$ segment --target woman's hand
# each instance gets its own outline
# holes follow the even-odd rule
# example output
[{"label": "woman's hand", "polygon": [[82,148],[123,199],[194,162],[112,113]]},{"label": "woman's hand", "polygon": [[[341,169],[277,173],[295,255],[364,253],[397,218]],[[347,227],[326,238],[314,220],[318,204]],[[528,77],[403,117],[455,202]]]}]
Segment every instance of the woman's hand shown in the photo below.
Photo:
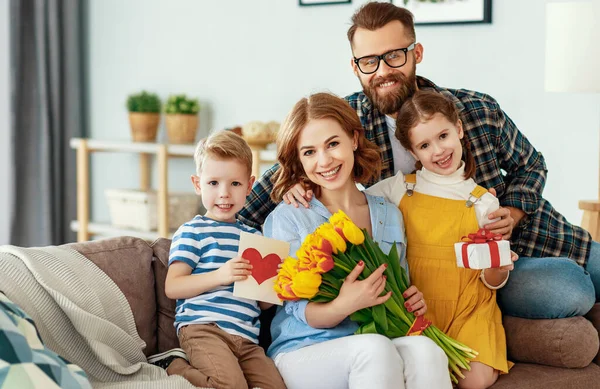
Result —
[{"label": "woman's hand", "polygon": [[309,208],[309,202],[312,198],[313,194],[313,190],[306,190],[301,183],[297,183],[286,192],[283,196],[283,200],[287,205],[291,204],[298,208],[298,202],[300,202],[305,208]]},{"label": "woman's hand", "polygon": [[386,283],[386,278],[383,274],[387,267],[387,264],[382,265],[371,274],[370,276],[363,280],[356,280],[364,269],[364,262],[360,261],[347,277],[343,283],[338,296],[334,301],[341,311],[347,316],[363,308],[366,308],[385,303],[391,296],[391,291],[381,296],[384,290]]},{"label": "woman's hand", "polygon": [[423,293],[419,291],[416,286],[412,285],[402,294],[405,299],[405,306],[408,311],[413,313],[416,316],[423,316],[427,311],[427,306],[425,301],[423,297]]}]

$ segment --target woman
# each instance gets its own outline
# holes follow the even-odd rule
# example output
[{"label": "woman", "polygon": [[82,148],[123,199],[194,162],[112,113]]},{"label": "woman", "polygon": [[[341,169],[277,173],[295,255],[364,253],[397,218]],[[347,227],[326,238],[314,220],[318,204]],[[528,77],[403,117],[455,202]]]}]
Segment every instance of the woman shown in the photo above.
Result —
[{"label": "woman", "polygon": [[[375,334],[351,336],[359,326],[347,317],[357,310],[384,303],[392,294],[381,295],[385,286],[384,265],[363,281],[356,280],[365,266],[361,261],[344,282],[338,297],[329,303],[316,303],[305,301],[287,302],[277,313],[271,326],[273,342],[267,352],[274,360],[288,388],[409,388],[451,388],[446,355],[430,339],[420,336],[391,339]],[[397,208],[380,197],[366,195],[355,186],[379,175],[380,157],[377,147],[365,139],[363,129],[356,114],[344,100],[326,93],[319,93],[298,101],[286,119],[278,135],[278,159],[281,166],[274,178],[273,201],[280,202],[285,191],[299,181],[304,182],[314,193],[309,209],[281,203],[268,217],[263,228],[264,235],[291,242],[290,255],[294,255],[306,235],[312,232],[340,208],[361,228],[365,228],[386,253],[396,243],[405,267],[405,248],[402,216]],[[426,313],[426,307],[422,294],[413,285],[404,293],[408,308],[418,316]]]}]

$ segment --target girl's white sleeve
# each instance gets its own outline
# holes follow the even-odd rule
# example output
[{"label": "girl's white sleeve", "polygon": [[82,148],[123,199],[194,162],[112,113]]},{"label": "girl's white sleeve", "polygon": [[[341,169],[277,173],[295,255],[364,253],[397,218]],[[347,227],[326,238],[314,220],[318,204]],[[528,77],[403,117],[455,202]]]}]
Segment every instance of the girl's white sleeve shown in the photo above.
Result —
[{"label": "girl's white sleeve", "polygon": [[366,189],[366,193],[376,196],[382,196],[388,201],[398,206],[405,192],[404,177],[403,173],[400,170],[396,175],[383,180]]}]

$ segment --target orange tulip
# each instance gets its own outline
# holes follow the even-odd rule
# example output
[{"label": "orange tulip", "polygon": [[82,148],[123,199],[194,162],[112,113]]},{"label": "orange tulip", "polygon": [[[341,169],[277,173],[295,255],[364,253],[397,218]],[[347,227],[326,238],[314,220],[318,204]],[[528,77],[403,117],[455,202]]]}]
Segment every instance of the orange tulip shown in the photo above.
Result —
[{"label": "orange tulip", "polygon": [[324,223],[315,230],[314,234],[320,238],[328,241],[332,246],[333,254],[337,254],[339,252],[345,252],[347,247],[346,242],[335,230],[333,225],[329,223]]}]

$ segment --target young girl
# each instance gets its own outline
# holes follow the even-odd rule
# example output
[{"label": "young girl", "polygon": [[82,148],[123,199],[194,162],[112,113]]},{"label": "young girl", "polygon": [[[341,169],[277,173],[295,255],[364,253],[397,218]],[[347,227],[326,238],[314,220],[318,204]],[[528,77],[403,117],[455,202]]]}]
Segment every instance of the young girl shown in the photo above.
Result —
[{"label": "young girl", "polygon": [[[429,308],[426,316],[444,332],[479,352],[469,371],[463,371],[465,378],[459,381],[458,388],[488,388],[498,379],[498,372],[507,373],[509,368],[506,355],[506,343],[501,314],[496,301],[496,290],[505,285],[513,265],[481,271],[457,267],[453,245],[466,235],[475,232],[489,222],[488,215],[499,208],[498,199],[473,181],[476,166],[455,105],[440,93],[420,90],[404,103],[398,116],[396,136],[417,161],[417,173],[405,176],[400,173],[369,188],[366,193],[382,195],[399,207],[403,214],[407,236],[407,255],[412,283],[422,291]],[[513,262],[517,258],[513,252]]]},{"label": "young girl", "polygon": [[[306,300],[287,302],[277,312],[271,326],[273,342],[268,350],[289,389],[299,388],[356,389],[368,388],[389,389],[451,388],[445,353],[432,341],[423,335],[391,339],[377,334],[353,335],[359,326],[347,317],[359,309],[381,304],[391,297],[389,293],[382,295],[385,279],[383,265],[365,280],[356,280],[365,265],[360,262],[343,283],[338,297],[329,303],[314,303]],[[310,203],[310,208],[296,207],[282,203],[268,216],[263,228],[264,235],[291,242],[290,255],[294,256],[304,238],[330,217],[332,213],[342,209],[359,227],[367,229],[385,253],[395,244],[404,260],[404,237],[402,217],[396,206],[379,197],[365,194],[356,187],[355,182],[367,182],[374,175],[378,175],[380,159],[377,147],[366,139],[358,116],[344,100],[326,93],[319,93],[299,101],[290,112],[278,134],[278,159],[281,166],[274,179],[273,200],[279,203],[285,190],[298,180],[306,183],[315,194]],[[404,293],[408,308],[418,315],[424,315],[427,309],[417,288],[412,286]]]}]

